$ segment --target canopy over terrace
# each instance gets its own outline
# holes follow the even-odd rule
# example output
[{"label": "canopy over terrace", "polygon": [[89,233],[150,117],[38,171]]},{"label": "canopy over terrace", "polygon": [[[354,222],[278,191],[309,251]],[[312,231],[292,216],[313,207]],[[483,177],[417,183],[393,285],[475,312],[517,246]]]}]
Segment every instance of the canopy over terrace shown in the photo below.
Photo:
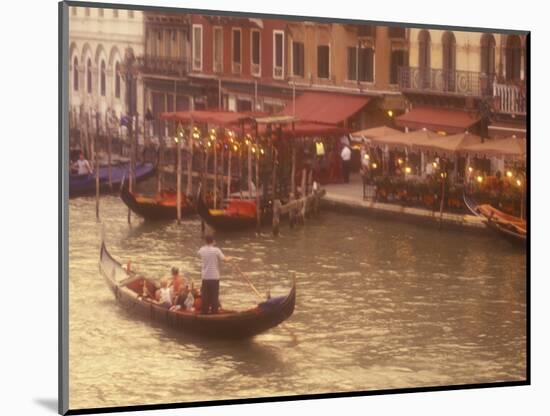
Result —
[{"label": "canopy over terrace", "polygon": [[476,144],[465,147],[463,150],[475,156],[479,156],[482,155],[488,157],[496,156],[497,157],[503,157],[507,159],[525,159],[526,155],[526,139],[523,139],[513,136],[503,139],[499,139],[487,140],[483,143]]},{"label": "canopy over terrace", "polygon": [[[334,136],[339,136],[350,133],[348,129],[334,125],[309,122],[304,122],[293,116],[281,115],[275,116],[258,117],[250,119],[257,124],[258,130],[258,134],[263,135],[268,134],[270,127],[271,132],[276,133],[280,127],[282,138],[305,137]],[[248,129],[254,129],[250,125]]]},{"label": "canopy over terrace", "polygon": [[378,127],[370,128],[352,133],[352,138],[358,139],[359,138],[373,139],[376,138],[396,135],[402,133],[402,132],[396,129],[386,126],[380,126]]},{"label": "canopy over terrace", "polygon": [[406,148],[410,150],[414,147],[420,144],[441,139],[440,135],[431,131],[424,129],[408,133],[400,133],[393,135],[376,137],[371,139],[372,144],[385,145],[393,149],[398,148]]},{"label": "canopy over terrace", "polygon": [[350,117],[354,115],[369,103],[369,97],[331,93],[305,92],[293,101],[289,101],[283,110],[279,115],[293,116],[302,121],[316,123],[337,125],[343,123]]},{"label": "canopy over terrace", "polygon": [[438,137],[430,137],[424,141],[419,142],[414,146],[420,149],[429,151],[440,152],[448,154],[454,154],[463,151],[466,147],[474,145],[481,144],[483,140],[478,136],[466,132],[448,136],[435,135]]},{"label": "canopy over terrace", "polygon": [[480,117],[476,113],[465,111],[440,108],[424,107],[417,107],[395,119],[396,125],[412,129],[420,129],[425,128],[434,131],[443,131],[447,133],[452,134],[463,132],[469,129],[480,121]]}]

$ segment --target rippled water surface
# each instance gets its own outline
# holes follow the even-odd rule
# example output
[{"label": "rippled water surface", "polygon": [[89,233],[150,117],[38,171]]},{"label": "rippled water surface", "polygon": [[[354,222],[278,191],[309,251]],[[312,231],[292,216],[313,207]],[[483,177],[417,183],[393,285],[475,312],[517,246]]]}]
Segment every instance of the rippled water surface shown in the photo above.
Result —
[{"label": "rippled water surface", "polygon": [[[168,276],[171,265],[177,265],[198,284],[200,280],[200,263],[195,254],[201,243],[199,221],[195,218],[176,223],[146,223],[135,216],[128,226],[126,208],[117,197],[103,197],[101,204],[102,225],[96,222],[94,198],[70,200],[70,362],[70,408],[80,408],[256,397],[520,380],[526,376],[526,253],[492,236],[432,229],[384,220],[325,212],[294,231],[283,226],[280,238],[272,238],[267,228],[259,238],[252,233],[217,235],[217,243],[227,255],[238,257],[238,263],[260,291],[280,295],[290,290],[292,272],[297,278],[297,300],[295,313],[284,325],[245,342],[207,341],[187,336],[132,317],[131,313],[118,305],[98,273],[99,240],[103,228],[110,253],[122,262],[132,261],[133,267],[152,277]],[[225,308],[247,308],[257,303],[254,293],[231,268],[224,267],[220,297]]]}]

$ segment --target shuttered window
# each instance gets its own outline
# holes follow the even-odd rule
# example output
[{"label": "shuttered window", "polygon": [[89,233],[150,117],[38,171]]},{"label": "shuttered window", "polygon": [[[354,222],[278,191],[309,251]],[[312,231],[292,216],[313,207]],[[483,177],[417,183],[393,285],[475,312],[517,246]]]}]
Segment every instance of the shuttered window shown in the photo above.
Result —
[{"label": "shuttered window", "polygon": [[318,77],[328,79],[330,76],[330,72],[329,65],[330,67],[329,56],[329,45],[319,45],[317,48],[317,55]]},{"label": "shuttered window", "polygon": [[233,62],[239,64],[241,63],[241,34],[240,30],[233,30]]},{"label": "shuttered window", "polygon": [[347,69],[348,67],[347,75],[347,79],[350,80],[357,80],[357,48],[355,47],[348,47],[347,50]]},{"label": "shuttered window", "polygon": [[348,65],[348,80],[358,80],[362,82],[373,82],[374,78],[374,52],[372,48],[366,48],[348,47],[348,57],[347,61]]},{"label": "shuttered window", "polygon": [[252,63],[256,65],[260,65],[260,32],[256,30],[255,30],[253,31],[252,32]]},{"label": "shuttered window", "polygon": [[360,48],[358,53],[359,59],[359,63],[358,67],[359,73],[359,81],[366,82],[373,82],[374,78],[374,50],[371,48]]},{"label": "shuttered window", "polygon": [[390,80],[390,84],[398,84],[399,78],[399,68],[402,67],[407,66],[408,55],[406,50],[393,50],[391,53],[391,57]]},{"label": "shuttered window", "polygon": [[293,42],[293,57],[292,55],[293,61],[292,60],[293,67],[293,75],[296,76],[304,77],[304,44],[301,42]]}]

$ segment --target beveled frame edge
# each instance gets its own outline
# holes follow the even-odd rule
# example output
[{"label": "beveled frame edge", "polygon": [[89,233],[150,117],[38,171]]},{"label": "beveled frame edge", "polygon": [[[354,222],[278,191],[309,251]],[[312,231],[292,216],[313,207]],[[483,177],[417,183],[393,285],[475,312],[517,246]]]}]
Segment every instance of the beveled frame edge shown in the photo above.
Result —
[{"label": "beveled frame edge", "polygon": [[58,2],[58,9],[58,109],[58,188],[58,272],[58,388],[58,412],[65,415],[69,410],[69,290],[68,267],[69,263],[68,252],[68,228],[69,172],[67,168],[69,162],[68,99],[68,86],[69,50],[68,46],[69,40],[69,5],[65,2]]}]

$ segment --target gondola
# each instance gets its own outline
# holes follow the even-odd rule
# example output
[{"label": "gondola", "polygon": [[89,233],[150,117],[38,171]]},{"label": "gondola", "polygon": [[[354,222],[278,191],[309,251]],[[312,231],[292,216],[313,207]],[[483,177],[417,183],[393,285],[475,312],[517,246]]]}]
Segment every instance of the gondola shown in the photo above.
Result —
[{"label": "gondola", "polygon": [[[120,192],[120,196],[122,200],[133,212],[147,220],[172,220],[177,219],[177,192],[173,191],[165,190],[158,193],[153,197],[149,197],[129,191],[128,182],[124,181]],[[182,194],[181,201],[181,213],[182,217],[188,216],[196,213],[194,205],[192,201]]]},{"label": "gondola", "polygon": [[465,204],[470,211],[475,215],[482,218],[487,227],[493,230],[506,239],[516,244],[524,245],[526,243],[527,233],[527,225],[525,220],[505,213],[495,208],[488,204],[478,204],[471,198],[465,195],[463,196]]},{"label": "gondola", "polygon": [[[197,212],[206,223],[214,229],[220,231],[237,231],[257,226],[256,200],[230,198],[226,201],[222,209],[212,209],[207,207],[203,200],[200,190],[196,204]],[[271,203],[268,202],[262,205],[261,224],[267,224],[271,222],[273,213]]]},{"label": "gondola", "polygon": [[[106,192],[117,191],[120,187],[123,178],[129,174],[129,163],[124,163],[119,165],[115,165],[111,167],[111,179],[112,189],[109,185],[109,173],[107,165],[99,167],[99,174],[100,190],[102,193]],[[91,195],[95,194],[96,190],[96,178],[95,174],[83,175],[69,174],[69,196],[73,197]],[[136,165],[135,174],[137,182],[146,179],[154,174],[155,166],[151,163],[144,163]]]},{"label": "gondola", "polygon": [[150,292],[154,293],[155,285],[153,281],[125,270],[118,261],[113,258],[102,243],[100,252],[99,269],[107,284],[118,302],[127,307],[130,312],[148,320],[153,320],[172,328],[184,334],[191,334],[211,338],[244,339],[249,338],[275,327],[289,318],[293,313],[295,305],[296,288],[294,283],[288,295],[271,298],[250,309],[242,311],[231,311],[222,309],[216,314],[203,314],[193,311],[171,311],[158,305],[154,300],[142,296],[144,283]]}]

